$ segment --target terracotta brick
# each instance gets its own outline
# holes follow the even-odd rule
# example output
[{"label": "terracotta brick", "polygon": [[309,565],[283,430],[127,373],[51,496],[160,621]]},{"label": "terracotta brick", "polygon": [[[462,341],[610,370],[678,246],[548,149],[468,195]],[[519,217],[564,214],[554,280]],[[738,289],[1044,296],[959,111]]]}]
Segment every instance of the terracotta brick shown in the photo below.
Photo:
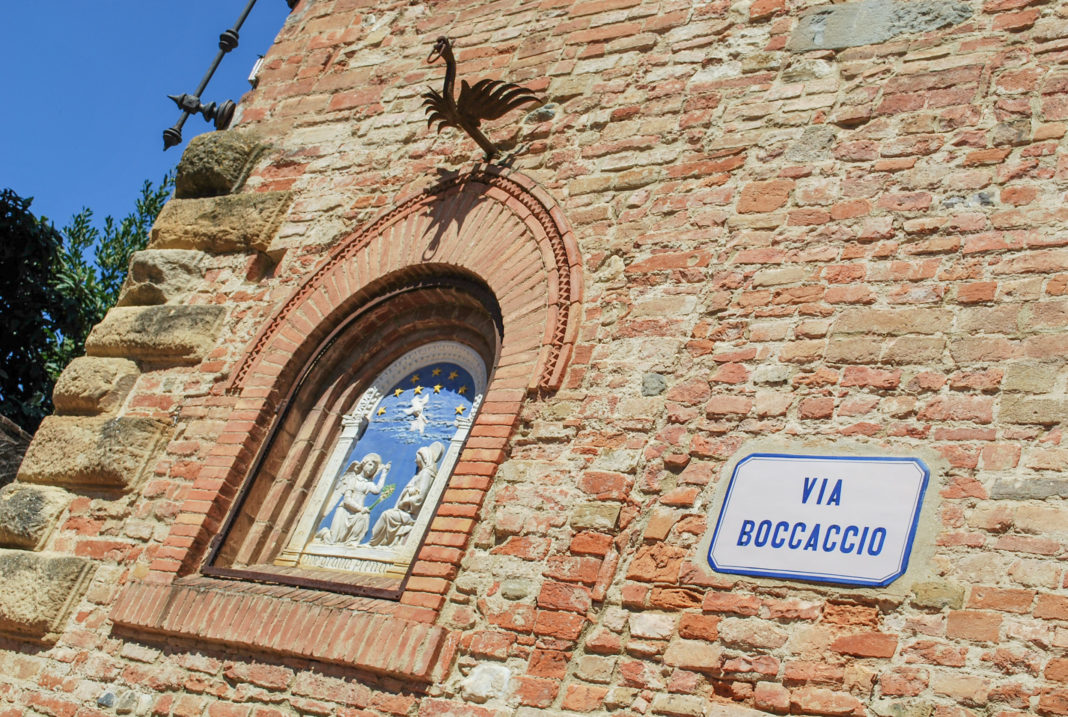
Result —
[{"label": "terracotta brick", "polygon": [[990,587],[981,587],[977,586],[972,589],[967,607],[1015,613],[1029,613],[1035,597],[1035,592],[1031,590],[1017,589],[1006,589]]},{"label": "terracotta brick", "polygon": [[686,614],[680,620],[678,630],[679,636],[686,639],[704,640],[712,642],[716,640],[718,636],[717,626],[722,618],[714,615],[698,615]]},{"label": "terracotta brick", "polygon": [[989,641],[995,641],[999,639],[1002,621],[1002,616],[995,613],[976,611],[963,610],[961,611],[951,611],[947,618],[946,633],[948,637],[972,640]]},{"label": "terracotta brick", "polygon": [[1068,619],[1068,597],[1058,595],[1044,594],[1040,594],[1035,605],[1033,613],[1035,617],[1054,620],[1064,620]]},{"label": "terracotta brick", "polygon": [[858,657],[875,657],[888,658],[893,656],[896,650],[898,642],[896,637],[882,633],[871,632],[839,637],[831,645],[831,649],[837,652]]},{"label": "terracotta brick", "polygon": [[561,705],[566,709],[581,712],[600,711],[603,707],[603,700],[609,689],[604,687],[585,685],[569,685],[566,691]]},{"label": "terracotta brick", "polygon": [[542,586],[538,599],[538,606],[543,609],[556,610],[564,610],[581,613],[585,613],[591,606],[590,591],[585,587],[553,582],[545,582]]},{"label": "terracotta brick", "polygon": [[557,637],[564,640],[572,640],[576,639],[585,625],[586,621],[584,617],[570,613],[549,611],[537,611],[534,627],[535,634]]},{"label": "terracotta brick", "polygon": [[794,186],[794,182],[790,180],[772,180],[764,182],[753,182],[744,186],[739,196],[737,211],[741,213],[757,213],[774,211],[785,205]]},{"label": "terracotta brick", "polygon": [[535,707],[547,707],[553,703],[560,688],[558,680],[551,680],[522,676],[516,676],[517,686],[514,693],[520,704]]},{"label": "terracotta brick", "polygon": [[1038,714],[1043,715],[1061,715],[1068,714],[1068,690],[1050,690],[1040,697],[1038,705]]},{"label": "terracotta brick", "polygon": [[784,0],[758,0],[750,5],[749,11],[750,19],[755,20],[766,19],[773,15],[778,14],[784,11],[786,7]]}]

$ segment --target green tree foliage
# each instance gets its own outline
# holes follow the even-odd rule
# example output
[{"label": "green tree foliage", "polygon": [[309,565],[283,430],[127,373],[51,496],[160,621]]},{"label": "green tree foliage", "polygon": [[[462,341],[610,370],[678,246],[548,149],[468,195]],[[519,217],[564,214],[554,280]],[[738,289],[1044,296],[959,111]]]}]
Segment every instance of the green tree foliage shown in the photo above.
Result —
[{"label": "green tree foliage", "polygon": [[50,224],[35,217],[29,210],[32,199],[23,199],[9,189],[0,194],[0,281],[0,412],[25,429],[32,432],[51,406],[51,387],[55,379],[50,368],[57,365],[64,336],[84,336],[87,330],[77,303],[56,287],[54,276],[64,239]]},{"label": "green tree foliage", "polygon": [[45,218],[36,218],[29,210],[32,200],[22,198],[9,189],[0,193],[0,331],[0,412],[31,433],[52,409],[51,395],[54,382],[67,364],[84,351],[84,342],[90,330],[116,302],[133,252],[145,248],[150,227],[173,189],[173,175],[166,175],[158,187],[146,180],[132,212],[120,221],[105,217],[102,229],[92,225],[93,212],[86,207],[60,232]]}]

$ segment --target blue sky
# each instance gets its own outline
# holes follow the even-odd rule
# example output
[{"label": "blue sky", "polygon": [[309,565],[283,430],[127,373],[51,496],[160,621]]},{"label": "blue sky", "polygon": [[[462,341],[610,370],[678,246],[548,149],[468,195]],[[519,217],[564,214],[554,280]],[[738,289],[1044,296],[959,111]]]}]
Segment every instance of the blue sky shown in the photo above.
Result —
[{"label": "blue sky", "polygon": [[[131,211],[144,179],[157,181],[177,163],[189,138],[213,128],[198,115],[188,119],[183,130],[183,144],[163,152],[162,131],[176,122],[180,113],[167,94],[193,93],[217,52],[219,33],[233,26],[247,0],[33,0],[5,3],[0,32],[0,65],[3,69],[4,112],[0,112],[0,187],[34,199],[31,210],[62,226],[85,205],[93,209],[98,226],[108,213],[119,219]],[[257,56],[267,51],[290,12],[285,0],[259,0],[240,31],[240,46],[226,56],[204,94],[204,101],[238,100],[249,88],[247,77]]]}]

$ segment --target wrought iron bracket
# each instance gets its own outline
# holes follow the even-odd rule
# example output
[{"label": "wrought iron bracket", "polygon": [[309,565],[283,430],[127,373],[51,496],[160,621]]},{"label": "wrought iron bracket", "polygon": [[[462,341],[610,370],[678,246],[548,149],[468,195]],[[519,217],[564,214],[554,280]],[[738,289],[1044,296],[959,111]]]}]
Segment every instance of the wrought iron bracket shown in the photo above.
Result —
[{"label": "wrought iron bracket", "polygon": [[[237,104],[231,100],[227,100],[217,105],[214,101],[203,105],[201,97],[225,55],[237,48],[239,44],[239,30],[258,0],[249,0],[233,27],[221,33],[219,39],[219,50],[196,90],[193,94],[168,95],[178,106],[182,113],[176,123],[163,131],[164,151],[182,142],[182,128],[190,115],[199,113],[209,122],[213,121],[216,130],[223,130],[228,128],[232,120]],[[291,12],[299,0],[286,0]]]}]

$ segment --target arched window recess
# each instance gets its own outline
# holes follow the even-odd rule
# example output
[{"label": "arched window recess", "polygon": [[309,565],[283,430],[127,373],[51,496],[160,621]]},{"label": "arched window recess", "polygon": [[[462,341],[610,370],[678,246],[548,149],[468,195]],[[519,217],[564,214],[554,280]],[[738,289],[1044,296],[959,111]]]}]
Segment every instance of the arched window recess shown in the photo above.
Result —
[{"label": "arched window recess", "polygon": [[382,597],[398,597],[424,542],[477,414],[499,356],[503,326],[494,294],[476,279],[440,268],[439,274],[419,279],[388,278],[369,290],[366,302],[319,344],[279,406],[277,418],[219,538],[214,543],[203,572],[211,576],[274,582]]}]

